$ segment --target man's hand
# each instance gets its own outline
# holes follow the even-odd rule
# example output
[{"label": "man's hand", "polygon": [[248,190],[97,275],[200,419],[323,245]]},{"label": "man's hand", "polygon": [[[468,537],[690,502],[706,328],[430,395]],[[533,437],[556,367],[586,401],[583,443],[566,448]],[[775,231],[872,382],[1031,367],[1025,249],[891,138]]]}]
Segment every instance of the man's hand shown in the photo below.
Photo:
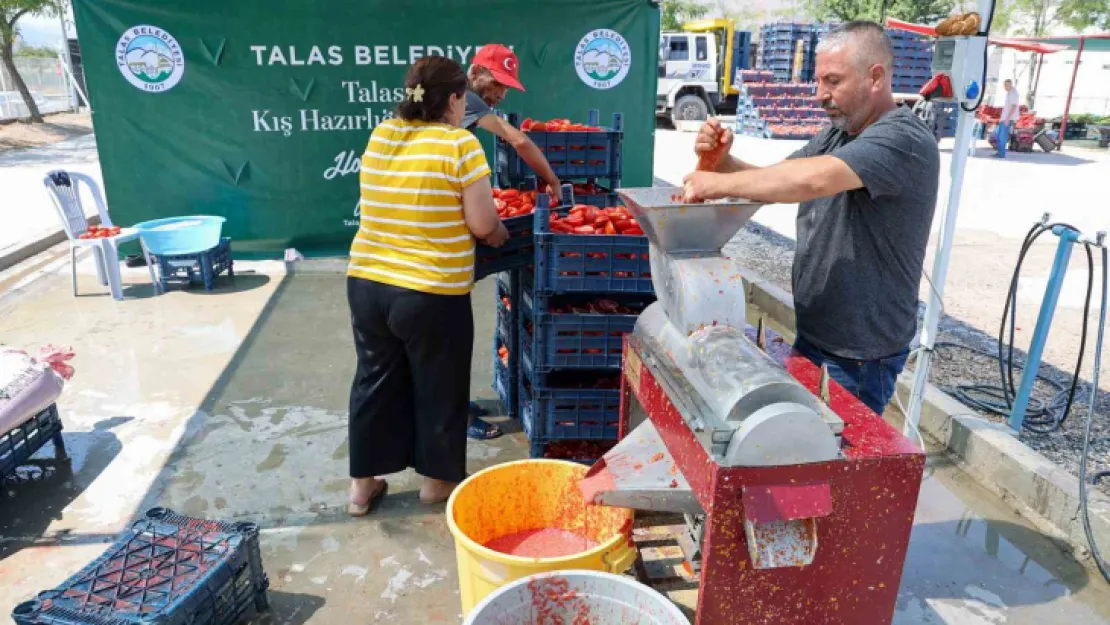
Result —
[{"label": "man's hand", "polygon": [[723,181],[724,175],[712,172],[695,171],[684,178],[684,203],[691,203],[706,200],[720,199],[728,196]]},{"label": "man's hand", "polygon": [[[695,153],[700,157],[716,150],[723,145],[725,155],[730,151],[734,140],[733,132],[729,129],[721,127],[720,121],[714,118],[710,118],[701,128],[696,138],[695,145]],[[721,159],[722,164],[728,159]]]},{"label": "man's hand", "polygon": [[509,237],[509,233],[503,223],[500,223],[497,228],[492,234],[488,236],[482,241],[485,245],[496,248],[503,246]]},{"label": "man's hand", "polygon": [[548,183],[546,193],[551,197],[555,198],[558,202],[562,203],[561,188],[561,182],[557,179],[552,183]]}]

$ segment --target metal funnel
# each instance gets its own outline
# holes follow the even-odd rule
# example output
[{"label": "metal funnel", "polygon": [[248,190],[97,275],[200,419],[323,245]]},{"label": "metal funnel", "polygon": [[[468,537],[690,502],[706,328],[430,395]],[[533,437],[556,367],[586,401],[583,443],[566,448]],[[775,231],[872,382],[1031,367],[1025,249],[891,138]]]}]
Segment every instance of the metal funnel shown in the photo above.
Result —
[{"label": "metal funnel", "polygon": [[763,204],[743,199],[731,199],[691,204],[682,202],[683,189],[676,187],[618,188],[619,194],[626,206],[640,224],[650,242],[665,254],[694,254],[705,253],[716,255],[751,218]]}]

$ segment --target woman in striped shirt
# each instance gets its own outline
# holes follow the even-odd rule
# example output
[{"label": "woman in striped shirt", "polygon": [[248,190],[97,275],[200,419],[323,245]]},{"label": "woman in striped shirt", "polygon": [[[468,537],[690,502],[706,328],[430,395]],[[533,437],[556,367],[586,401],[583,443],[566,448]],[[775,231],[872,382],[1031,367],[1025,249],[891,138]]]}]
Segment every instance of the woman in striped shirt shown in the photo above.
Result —
[{"label": "woman in striped shirt", "polygon": [[351,247],[347,284],[358,364],[351,391],[349,427],[351,486],[348,511],[355,516],[365,516],[388,488],[383,476],[413,467],[424,479],[419,498],[425,503],[442,502],[465,476],[465,451],[474,327],[469,294],[473,286],[475,239],[499,247],[508,236],[492,201],[488,164],[480,144],[470,132],[459,127],[465,111],[466,75],[459,63],[443,57],[425,57],[410,67],[405,82],[406,98],[398,108],[398,119],[385,120],[373,131],[361,164],[361,225]]}]

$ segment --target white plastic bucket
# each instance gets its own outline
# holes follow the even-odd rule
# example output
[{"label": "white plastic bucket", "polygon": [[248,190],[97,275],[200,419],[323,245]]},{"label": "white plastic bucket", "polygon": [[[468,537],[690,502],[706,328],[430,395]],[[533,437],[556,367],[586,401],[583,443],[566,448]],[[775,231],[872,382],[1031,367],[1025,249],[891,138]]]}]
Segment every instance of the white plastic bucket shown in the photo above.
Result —
[{"label": "white plastic bucket", "polygon": [[627,577],[596,571],[557,571],[537,574],[519,579],[498,589],[489,595],[470,612],[463,625],[529,625],[552,622],[587,622],[593,625],[627,624],[646,625],[689,625],[690,621],[668,598],[654,590]]}]

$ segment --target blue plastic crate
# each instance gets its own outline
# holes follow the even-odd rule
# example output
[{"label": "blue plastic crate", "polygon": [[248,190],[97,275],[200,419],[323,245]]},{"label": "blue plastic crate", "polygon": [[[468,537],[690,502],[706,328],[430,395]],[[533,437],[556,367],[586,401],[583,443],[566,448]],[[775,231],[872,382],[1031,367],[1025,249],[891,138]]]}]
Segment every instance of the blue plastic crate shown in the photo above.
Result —
[{"label": "blue plastic crate", "polygon": [[521,419],[523,428],[532,444],[541,444],[562,440],[616,440],[619,434],[620,389],[594,389],[562,388],[546,386],[546,375],[530,371],[527,353],[525,351],[520,383]]},{"label": "blue plastic crate", "polygon": [[514,418],[519,417],[519,367],[514,367],[514,360],[519,356],[514,356],[510,347],[510,355],[508,367],[502,362],[498,353],[498,348],[504,344],[504,334],[496,331],[492,358],[492,388],[497,395],[504,414]]},{"label": "blue plastic crate", "polygon": [[212,290],[214,286],[214,278],[225,272],[234,279],[234,272],[230,238],[224,237],[217,246],[202,252],[190,254],[158,256],[151,254],[152,262],[157,266],[161,290],[165,291],[170,283],[180,283],[187,287],[202,284],[206,290]]},{"label": "blue plastic crate", "polygon": [[[516,269],[532,264],[534,260],[534,247],[535,213],[502,219],[502,223],[506,226],[509,236],[508,240],[499,248],[490,247],[480,242],[476,245],[475,256],[475,279],[479,280],[493,274]],[[566,191],[560,210],[568,210],[573,203],[573,197]],[[536,202],[549,202],[547,194],[539,194]]]},{"label": "blue plastic crate", "polygon": [[521,348],[536,371],[545,373],[557,369],[577,368],[600,369],[619,369],[622,364],[624,335],[633,331],[639,313],[654,300],[654,296],[632,295],[608,297],[615,305],[629,308],[629,313],[553,313],[549,311],[551,300],[549,296],[533,293],[525,289],[522,296],[521,314],[519,318]]},{"label": "blue plastic crate", "polygon": [[163,508],[154,508],[122,534],[105,553],[56,588],[39,593],[36,599],[16,606],[11,615],[18,625],[129,625],[133,624],[184,625],[232,625],[253,605],[258,611],[266,611],[268,580],[263,570],[259,542],[259,527],[252,523],[223,523],[183,516]]},{"label": "blue plastic crate", "polygon": [[62,435],[63,426],[56,405],[52,404],[35,415],[22,424],[17,426],[8,432],[0,435],[0,483],[20,466],[24,464],[40,449],[48,442],[53,441],[56,460],[66,458],[66,451]]},{"label": "blue plastic crate", "polygon": [[[603,128],[599,131],[545,132],[526,131],[525,133],[544,153],[555,174],[562,180],[569,180],[590,177],[619,181],[622,175],[621,164],[623,129],[623,115],[614,112],[612,126],[608,127],[600,126],[600,114],[598,110],[589,110],[586,125]],[[528,179],[537,177],[537,173],[504,140],[497,138],[495,145],[495,163],[499,172],[504,171],[510,183],[515,185]],[[520,123],[519,116],[512,114],[509,122],[518,127]]]},{"label": "blue plastic crate", "polygon": [[558,292],[639,293],[652,293],[653,289],[646,236],[552,234],[549,229],[548,209],[537,207],[535,271],[534,291],[545,294]]}]

